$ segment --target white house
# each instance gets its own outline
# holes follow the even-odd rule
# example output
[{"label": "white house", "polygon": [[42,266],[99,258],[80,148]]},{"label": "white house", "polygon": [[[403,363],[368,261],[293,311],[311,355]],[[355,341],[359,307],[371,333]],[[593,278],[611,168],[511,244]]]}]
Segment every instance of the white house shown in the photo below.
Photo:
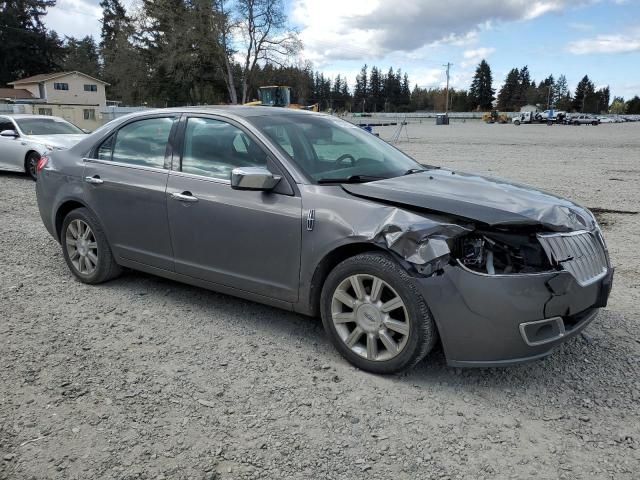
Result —
[{"label": "white house", "polygon": [[32,104],[33,114],[60,116],[82,128],[93,130],[103,123],[101,117],[100,110],[106,106],[106,97],[105,88],[108,83],[77,71],[35,75],[9,83],[14,89],[29,93],[32,98],[25,94],[20,94],[21,99],[15,98],[13,103]]}]

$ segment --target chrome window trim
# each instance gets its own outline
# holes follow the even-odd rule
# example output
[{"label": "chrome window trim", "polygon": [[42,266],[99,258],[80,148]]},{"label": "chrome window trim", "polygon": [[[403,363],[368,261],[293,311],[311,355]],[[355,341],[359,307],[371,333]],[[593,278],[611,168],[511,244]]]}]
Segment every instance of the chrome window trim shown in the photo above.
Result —
[{"label": "chrome window trim", "polygon": [[151,171],[161,173],[167,173],[170,171],[165,168],[151,167],[120,162],[112,161],[108,160],[88,158],[86,157],[82,159],[84,163],[93,163],[111,166],[123,167],[130,168],[138,170]]},{"label": "chrome window trim", "polygon": [[230,180],[227,180],[209,176],[189,173],[175,170],[170,170],[170,175],[180,177],[191,178],[196,180],[200,180],[227,185],[231,184]]}]

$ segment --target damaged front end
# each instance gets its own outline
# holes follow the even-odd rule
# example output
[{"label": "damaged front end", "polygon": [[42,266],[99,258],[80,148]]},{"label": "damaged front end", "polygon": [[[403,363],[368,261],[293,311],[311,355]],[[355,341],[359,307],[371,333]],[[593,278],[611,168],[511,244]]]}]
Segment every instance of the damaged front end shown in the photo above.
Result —
[{"label": "damaged front end", "polygon": [[549,232],[531,225],[496,227],[465,222],[455,223],[448,217],[426,214],[416,223],[415,215],[401,210],[394,210],[377,232],[374,240],[396,254],[413,275],[436,321],[449,364],[459,366],[502,366],[540,358],[550,353],[557,344],[578,333],[594,318],[598,308],[605,306],[611,289],[613,272],[599,228],[569,232]]},{"label": "damaged front end", "polygon": [[558,263],[554,264],[539,240],[539,233],[530,228],[523,228],[517,233],[514,225],[509,228],[515,231],[492,229],[484,229],[467,222],[454,223],[447,219],[439,216],[425,215],[423,221],[415,223],[415,215],[408,215],[402,210],[394,210],[376,233],[374,239],[409,263],[420,275],[428,276],[441,271],[447,264],[460,266],[473,272],[490,275],[522,274],[554,271],[560,268]]}]

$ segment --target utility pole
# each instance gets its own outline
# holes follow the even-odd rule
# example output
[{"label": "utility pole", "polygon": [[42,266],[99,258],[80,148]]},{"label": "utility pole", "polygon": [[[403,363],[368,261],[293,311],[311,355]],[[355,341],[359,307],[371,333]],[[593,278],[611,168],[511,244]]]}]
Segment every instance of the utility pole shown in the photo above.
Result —
[{"label": "utility pole", "polygon": [[447,68],[446,69],[446,76],[447,80],[446,87],[446,92],[445,109],[445,113],[448,113],[449,105],[449,90],[450,72],[450,68],[453,64],[452,65],[449,61],[446,65],[442,65]]}]

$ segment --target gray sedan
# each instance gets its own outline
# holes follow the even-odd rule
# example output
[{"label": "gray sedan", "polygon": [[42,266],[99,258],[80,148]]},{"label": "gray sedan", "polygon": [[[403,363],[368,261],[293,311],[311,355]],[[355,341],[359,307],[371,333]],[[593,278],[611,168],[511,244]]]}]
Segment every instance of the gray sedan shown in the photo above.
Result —
[{"label": "gray sedan", "polygon": [[567,200],[520,185],[421,164],[357,126],[327,115],[266,107],[220,107],[148,111],[116,120],[66,151],[58,151],[40,161],[37,186],[38,205],[45,227],[60,244],[70,271],[82,282],[96,284],[114,278],[126,267],[313,316],[321,316],[328,335],[340,354],[359,368],[378,373],[397,372],[417,364],[440,339],[449,364],[457,366],[500,366],[541,358],[585,327],[608,300],[613,273],[604,241],[594,216],[586,209]]}]

